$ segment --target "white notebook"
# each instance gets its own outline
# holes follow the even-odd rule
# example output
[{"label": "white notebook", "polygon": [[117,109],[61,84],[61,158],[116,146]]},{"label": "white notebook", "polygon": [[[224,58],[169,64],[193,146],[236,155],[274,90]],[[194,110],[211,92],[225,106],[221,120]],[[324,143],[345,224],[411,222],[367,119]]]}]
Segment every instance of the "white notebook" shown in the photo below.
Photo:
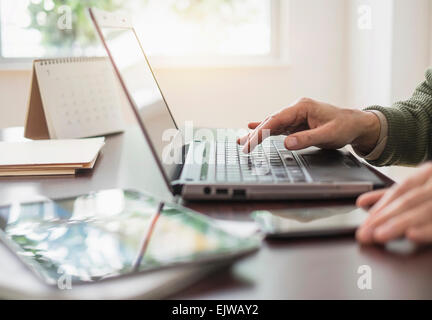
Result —
[{"label": "white notebook", "polygon": [[108,58],[102,57],[92,57],[88,58],[73,58],[38,60],[34,61],[32,84],[26,122],[25,136],[32,139],[69,139],[104,135],[123,131],[124,125],[120,99],[118,83]]},{"label": "white notebook", "polygon": [[105,139],[103,138],[79,139],[57,140],[25,141],[19,142],[0,142],[0,168],[10,167],[33,168],[36,166],[43,166],[48,167],[58,165],[65,167],[72,164],[72,167],[79,167],[80,163],[84,168],[86,164],[93,163],[104,144]]}]

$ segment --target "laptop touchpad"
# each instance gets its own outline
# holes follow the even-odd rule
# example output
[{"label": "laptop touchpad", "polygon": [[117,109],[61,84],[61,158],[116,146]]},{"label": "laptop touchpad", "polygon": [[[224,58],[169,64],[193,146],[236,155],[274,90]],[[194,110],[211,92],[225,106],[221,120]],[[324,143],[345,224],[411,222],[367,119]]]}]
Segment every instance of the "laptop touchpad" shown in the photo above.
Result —
[{"label": "laptop touchpad", "polygon": [[354,156],[350,155],[346,150],[323,150],[314,148],[300,151],[296,153],[302,158],[309,173],[314,181],[337,183],[335,182],[370,182],[376,185],[381,183],[377,176],[372,173],[372,172],[355,160]]},{"label": "laptop touchpad", "polygon": [[315,150],[317,151],[308,152],[301,155],[307,167],[337,167],[341,168],[344,167],[349,168],[358,167],[358,164],[354,162],[351,158],[342,152],[337,150]]}]

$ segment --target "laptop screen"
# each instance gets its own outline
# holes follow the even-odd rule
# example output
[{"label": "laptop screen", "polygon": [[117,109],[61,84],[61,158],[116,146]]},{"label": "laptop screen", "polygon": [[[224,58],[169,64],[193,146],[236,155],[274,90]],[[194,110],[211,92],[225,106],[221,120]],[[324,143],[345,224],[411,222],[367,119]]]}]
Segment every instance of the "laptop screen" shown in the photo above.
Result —
[{"label": "laptop screen", "polygon": [[106,27],[102,26],[100,29],[103,35],[107,48],[128,92],[136,114],[141,120],[154,151],[158,157],[168,180],[172,180],[176,173],[180,159],[181,153],[177,154],[177,158],[173,157],[174,148],[180,148],[182,143],[180,139],[174,140],[175,133],[178,132],[177,127],[146,58],[133,28],[124,28]]}]

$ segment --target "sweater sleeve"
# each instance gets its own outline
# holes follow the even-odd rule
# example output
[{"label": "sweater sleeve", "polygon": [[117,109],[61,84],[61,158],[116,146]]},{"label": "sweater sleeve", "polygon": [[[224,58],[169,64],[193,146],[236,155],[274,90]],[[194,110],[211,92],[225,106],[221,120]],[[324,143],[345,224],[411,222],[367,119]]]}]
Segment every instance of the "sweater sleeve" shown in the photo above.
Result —
[{"label": "sweater sleeve", "polygon": [[369,161],[372,165],[378,166],[401,165],[415,165],[432,158],[432,68],[427,70],[426,75],[426,80],[417,87],[412,97],[408,100],[395,103],[391,107],[371,106],[364,110],[376,110],[381,112],[385,115],[388,125],[388,136],[386,145],[382,153],[378,159]]}]

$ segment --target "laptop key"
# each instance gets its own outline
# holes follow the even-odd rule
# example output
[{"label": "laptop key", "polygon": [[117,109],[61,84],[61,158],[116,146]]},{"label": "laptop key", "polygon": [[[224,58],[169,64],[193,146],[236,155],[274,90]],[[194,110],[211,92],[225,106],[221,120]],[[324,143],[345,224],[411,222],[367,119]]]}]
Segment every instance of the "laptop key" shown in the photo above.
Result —
[{"label": "laptop key", "polygon": [[226,181],[231,182],[240,182],[242,181],[241,177],[227,176],[227,177]]},{"label": "laptop key", "polygon": [[276,180],[282,182],[291,182],[291,179],[287,176],[283,176],[285,177],[276,177]]},{"label": "laptop key", "polygon": [[273,181],[273,177],[270,175],[258,175],[257,178],[258,176],[258,181],[263,182],[271,182]]},{"label": "laptop key", "polygon": [[302,177],[293,177],[293,182],[306,182],[306,180],[304,176]]}]

